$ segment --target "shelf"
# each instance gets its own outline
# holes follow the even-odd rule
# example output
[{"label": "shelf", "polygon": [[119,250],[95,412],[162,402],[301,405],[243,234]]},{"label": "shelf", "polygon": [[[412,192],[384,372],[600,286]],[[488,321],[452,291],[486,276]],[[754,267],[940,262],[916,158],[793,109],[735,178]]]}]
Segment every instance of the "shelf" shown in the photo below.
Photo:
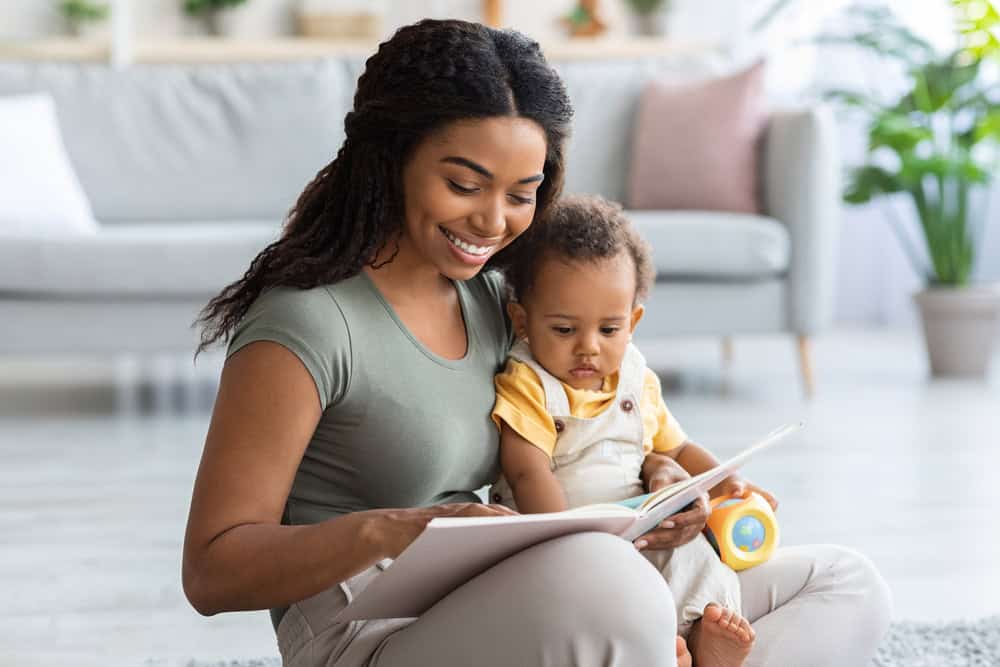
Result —
[{"label": "shelf", "polygon": [[[256,40],[192,37],[193,38],[136,40],[133,61],[140,63],[206,63],[304,60],[325,57],[370,55],[377,47],[377,42],[368,40],[331,40],[297,37]],[[542,43],[548,58],[558,61],[570,60],[623,59],[703,54],[712,51],[711,44],[648,38],[577,38]],[[64,38],[14,42],[0,42],[0,61],[25,60],[40,61],[108,62],[112,51],[107,41]]]}]

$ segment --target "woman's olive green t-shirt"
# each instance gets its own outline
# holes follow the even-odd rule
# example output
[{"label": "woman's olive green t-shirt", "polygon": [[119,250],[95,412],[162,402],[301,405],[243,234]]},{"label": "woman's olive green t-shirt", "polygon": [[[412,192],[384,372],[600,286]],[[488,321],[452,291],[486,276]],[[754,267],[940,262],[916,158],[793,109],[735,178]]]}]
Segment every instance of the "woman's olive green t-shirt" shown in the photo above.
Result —
[{"label": "woman's olive green t-shirt", "polygon": [[286,347],[299,358],[315,382],[323,413],[297,470],[281,521],[286,524],[310,524],[350,512],[379,508],[424,506],[449,502],[477,501],[474,491],[498,477],[498,433],[489,416],[494,403],[493,376],[501,369],[509,347],[509,328],[503,310],[500,282],[496,275],[482,274],[467,282],[455,282],[467,332],[466,356],[452,361],[432,353],[411,334],[365,272],[335,284],[308,289],[274,288],[259,296],[235,331],[228,350],[229,356],[254,341],[271,341]]}]

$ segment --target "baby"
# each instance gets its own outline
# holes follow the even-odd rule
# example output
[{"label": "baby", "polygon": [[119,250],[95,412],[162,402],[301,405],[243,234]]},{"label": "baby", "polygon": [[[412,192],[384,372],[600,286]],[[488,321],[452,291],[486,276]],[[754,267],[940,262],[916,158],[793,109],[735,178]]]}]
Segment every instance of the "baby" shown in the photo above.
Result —
[{"label": "baby", "polygon": [[[529,228],[505,273],[512,298],[508,309],[518,340],[503,371],[494,378],[497,396],[492,416],[501,432],[501,478],[491,490],[491,499],[524,513],[555,512],[586,504],[618,501],[645,493],[643,466],[662,456],[671,457],[692,476],[717,464],[711,453],[690,441],[663,402],[659,382],[630,338],[644,311],[641,301],[654,278],[649,249],[617,206],[598,197],[566,197],[554,205],[548,217]],[[752,646],[755,634],[741,612],[740,584],[734,572],[722,563],[702,534],[673,550],[644,550],[644,555],[666,577],[677,603],[678,630],[690,649],[678,638],[679,664],[689,664],[692,656],[697,667],[735,667],[743,663]],[[712,495],[760,493],[776,506],[771,495],[734,475],[713,489]],[[641,537],[635,544],[641,549],[649,544]]]}]

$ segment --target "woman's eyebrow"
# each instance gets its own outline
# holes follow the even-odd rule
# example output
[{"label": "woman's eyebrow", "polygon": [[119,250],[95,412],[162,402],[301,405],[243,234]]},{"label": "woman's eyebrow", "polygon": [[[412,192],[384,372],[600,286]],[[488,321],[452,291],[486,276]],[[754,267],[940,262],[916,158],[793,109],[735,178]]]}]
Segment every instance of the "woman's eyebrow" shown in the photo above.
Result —
[{"label": "woman's eyebrow", "polygon": [[[491,180],[494,178],[494,175],[486,168],[466,158],[458,156],[449,156],[441,159],[441,162],[454,164],[468,168]],[[544,174],[538,174],[533,176],[518,180],[517,183],[524,184],[535,182],[540,182],[544,180]]]}]

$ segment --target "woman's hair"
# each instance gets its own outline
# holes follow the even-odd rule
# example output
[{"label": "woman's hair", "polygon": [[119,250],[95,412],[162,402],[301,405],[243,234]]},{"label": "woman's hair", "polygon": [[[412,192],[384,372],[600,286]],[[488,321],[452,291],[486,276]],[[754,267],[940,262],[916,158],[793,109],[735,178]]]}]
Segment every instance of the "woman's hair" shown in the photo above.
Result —
[{"label": "woman's hair", "polygon": [[[345,120],[345,140],[334,160],[319,171],[292,208],[280,237],[257,255],[242,278],[226,287],[204,307],[197,322],[203,325],[198,353],[220,339],[227,340],[252,304],[265,290],[279,285],[306,289],[347,279],[373,263],[376,256],[401,227],[404,213],[402,170],[417,146],[432,133],[456,121],[497,117],[520,117],[536,121],[546,133],[547,147],[543,181],[537,193],[535,219],[539,219],[563,187],[564,143],[573,113],[563,83],[545,59],[538,44],[521,33],[455,20],[425,20],[400,29],[372,55],[359,79],[353,105]],[[489,266],[503,261],[504,250],[491,259]]]},{"label": "woman's hair", "polygon": [[504,271],[511,298],[520,301],[531,291],[538,271],[544,260],[553,258],[568,262],[594,262],[614,258],[624,254],[630,258],[635,270],[636,285],[635,304],[643,300],[655,278],[655,271],[651,259],[651,247],[639,234],[624,213],[621,206],[598,196],[566,196],[553,203],[544,219],[523,234],[514,253],[509,257]]}]

